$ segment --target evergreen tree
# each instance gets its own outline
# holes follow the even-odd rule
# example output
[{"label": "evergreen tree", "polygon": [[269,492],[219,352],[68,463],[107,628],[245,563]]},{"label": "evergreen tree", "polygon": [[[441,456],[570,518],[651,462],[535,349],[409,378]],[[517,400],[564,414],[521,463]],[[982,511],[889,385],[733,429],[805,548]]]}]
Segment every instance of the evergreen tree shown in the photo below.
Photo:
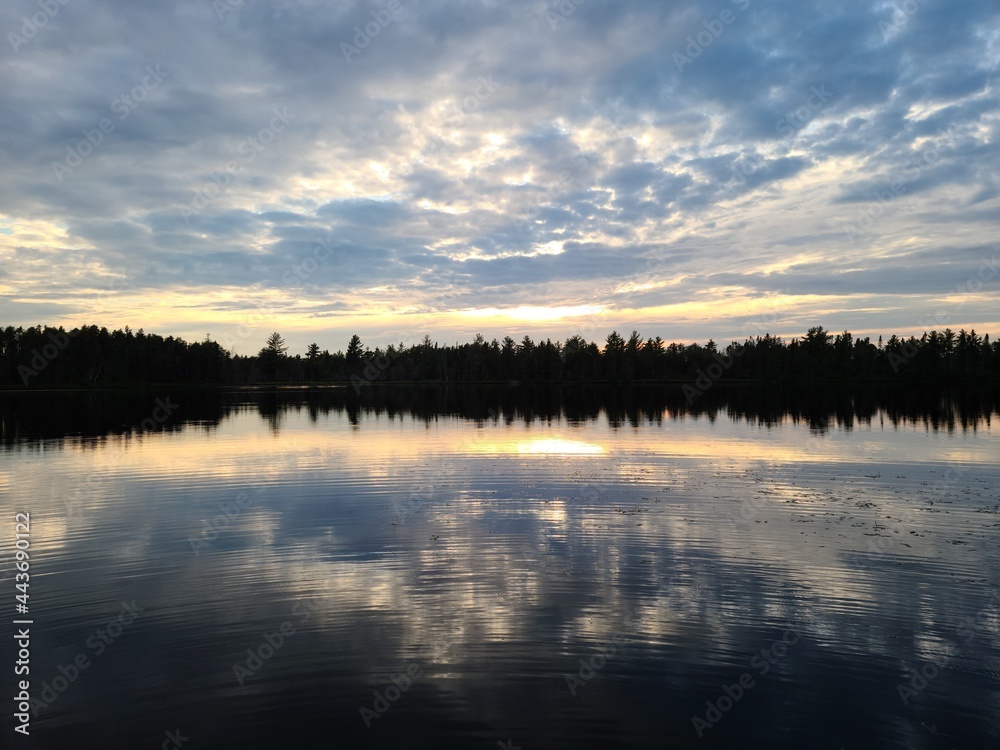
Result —
[{"label": "evergreen tree", "polygon": [[283,372],[283,362],[286,357],[288,348],[279,332],[273,332],[268,338],[264,346],[258,354],[266,379],[277,380],[281,379]]}]

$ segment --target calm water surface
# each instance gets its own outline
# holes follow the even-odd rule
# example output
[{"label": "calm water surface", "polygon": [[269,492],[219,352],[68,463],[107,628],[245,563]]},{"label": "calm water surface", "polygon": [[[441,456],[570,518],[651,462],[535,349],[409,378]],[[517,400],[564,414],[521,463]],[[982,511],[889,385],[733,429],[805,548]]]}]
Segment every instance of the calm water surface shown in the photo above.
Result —
[{"label": "calm water surface", "polygon": [[[13,513],[31,512],[32,693],[37,699],[30,748],[158,748],[179,730],[185,748],[676,748],[999,748],[1000,744],[1000,446],[996,393],[769,394],[720,388],[692,408],[663,391],[558,394],[515,390],[373,392],[358,400],[351,391],[197,392],[35,395],[0,398],[0,504],[4,508],[2,588],[13,605]],[[0,721],[5,747],[17,745],[9,702]],[[7,693],[15,655],[8,637],[0,648]]]}]

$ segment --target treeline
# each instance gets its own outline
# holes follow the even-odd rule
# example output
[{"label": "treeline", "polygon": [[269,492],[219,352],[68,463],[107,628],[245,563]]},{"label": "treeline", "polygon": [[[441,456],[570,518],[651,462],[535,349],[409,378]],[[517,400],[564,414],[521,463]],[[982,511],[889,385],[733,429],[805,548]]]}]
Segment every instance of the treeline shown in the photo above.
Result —
[{"label": "treeline", "polygon": [[151,383],[214,384],[349,382],[357,386],[380,381],[499,382],[621,382],[667,380],[686,381],[698,393],[717,380],[797,381],[818,379],[852,381],[903,379],[910,381],[1000,381],[1000,343],[971,331],[933,331],[904,339],[897,336],[875,342],[845,332],[833,335],[821,327],[813,327],[802,337],[786,341],[768,334],[725,345],[665,343],[660,337],[644,338],[635,330],[627,339],[614,331],[600,344],[577,335],[563,341],[534,341],[529,337],[487,341],[480,335],[466,344],[440,345],[427,336],[418,344],[367,348],[355,334],[344,351],[321,350],[315,342],[302,354],[290,354],[281,335],[273,332],[257,355],[237,357],[212,340],[190,343],[179,338],[92,326],[71,329],[41,327],[0,329],[0,386],[109,386]]}]

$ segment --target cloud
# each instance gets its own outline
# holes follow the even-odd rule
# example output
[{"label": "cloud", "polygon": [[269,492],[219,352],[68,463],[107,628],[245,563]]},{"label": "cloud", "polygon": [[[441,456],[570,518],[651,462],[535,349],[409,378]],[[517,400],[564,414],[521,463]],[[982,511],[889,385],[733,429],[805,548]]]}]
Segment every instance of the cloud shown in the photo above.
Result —
[{"label": "cloud", "polygon": [[[452,333],[455,310],[603,306],[606,326],[626,328],[638,321],[677,331],[664,311],[709,299],[716,303],[687,321],[686,338],[723,338],[738,330],[759,295],[789,289],[799,297],[789,319],[891,332],[912,327],[958,276],[974,274],[993,237],[1000,204],[997,77],[1000,12],[988,4],[955,7],[920,1],[909,13],[875,2],[636,2],[589,0],[552,20],[555,6],[532,0],[402,1],[394,14],[379,0],[331,5],[308,0],[244,1],[221,14],[201,0],[156,5],[73,0],[21,44],[11,40],[38,6],[31,0],[14,0],[0,17],[7,46],[0,57],[1,260],[0,309],[7,324],[88,323],[127,325],[198,338],[268,304],[296,347],[300,329],[337,350],[363,318],[373,345],[401,327],[391,311],[424,310],[429,334]],[[998,333],[997,289],[989,286],[967,315]],[[130,285],[93,301],[85,292],[124,272]],[[374,22],[366,44],[347,60],[342,49]],[[540,311],[537,330],[569,336]],[[861,315],[847,297],[871,294]],[[653,248],[670,259],[649,264]],[[337,251],[315,257],[322,241]]]}]

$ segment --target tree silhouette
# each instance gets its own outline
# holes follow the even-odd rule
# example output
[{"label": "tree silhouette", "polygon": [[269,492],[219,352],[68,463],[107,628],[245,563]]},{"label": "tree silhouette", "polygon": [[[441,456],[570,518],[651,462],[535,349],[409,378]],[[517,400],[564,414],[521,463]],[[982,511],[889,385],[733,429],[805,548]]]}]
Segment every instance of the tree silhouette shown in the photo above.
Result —
[{"label": "tree silhouette", "polygon": [[307,377],[311,380],[316,378],[319,372],[319,366],[320,348],[315,342],[308,345],[306,352],[306,365]]},{"label": "tree silhouette", "polygon": [[522,336],[519,344],[511,335],[487,343],[482,335],[467,343],[441,346],[425,335],[420,343],[369,351],[355,334],[348,343],[346,353],[321,351],[315,341],[306,348],[305,357],[289,355],[285,340],[275,331],[256,355],[238,357],[210,339],[190,344],[176,337],[86,326],[70,330],[48,327],[17,328],[0,326],[0,385],[5,387],[66,386],[116,386],[149,383],[243,383],[300,381],[347,382],[358,375],[367,380],[475,382],[487,381],[582,382],[628,382],[642,380],[692,382],[711,368],[723,379],[731,378],[785,383],[796,380],[982,382],[997,384],[1000,379],[1000,343],[971,329],[930,331],[919,337],[893,335],[877,344],[844,331],[834,337],[819,325],[787,343],[769,334],[726,345],[666,343],[660,336],[643,341],[636,331],[626,341],[614,330],[601,345],[576,334],[562,343]]},{"label": "tree silhouette", "polygon": [[273,332],[268,338],[264,346],[258,354],[259,359],[267,379],[272,380],[278,380],[281,374],[282,368],[282,363],[286,356],[288,349],[282,336],[277,332]]},{"label": "tree silhouette", "polygon": [[611,380],[617,380],[621,373],[621,362],[625,349],[625,342],[621,335],[616,331],[612,331],[606,338],[606,344],[604,352],[605,372],[606,377]]},{"label": "tree silhouette", "polygon": [[262,355],[266,354],[271,356],[282,357],[286,355],[288,348],[281,334],[277,332],[273,332],[268,338],[265,345],[261,352]]},{"label": "tree silhouette", "polygon": [[356,333],[350,339],[347,347],[346,356],[348,363],[356,364],[360,362],[364,353],[364,348],[360,338]]},{"label": "tree silhouette", "polygon": [[357,376],[361,371],[365,352],[364,347],[359,336],[355,333],[349,341],[346,353],[346,361],[348,375]]}]

